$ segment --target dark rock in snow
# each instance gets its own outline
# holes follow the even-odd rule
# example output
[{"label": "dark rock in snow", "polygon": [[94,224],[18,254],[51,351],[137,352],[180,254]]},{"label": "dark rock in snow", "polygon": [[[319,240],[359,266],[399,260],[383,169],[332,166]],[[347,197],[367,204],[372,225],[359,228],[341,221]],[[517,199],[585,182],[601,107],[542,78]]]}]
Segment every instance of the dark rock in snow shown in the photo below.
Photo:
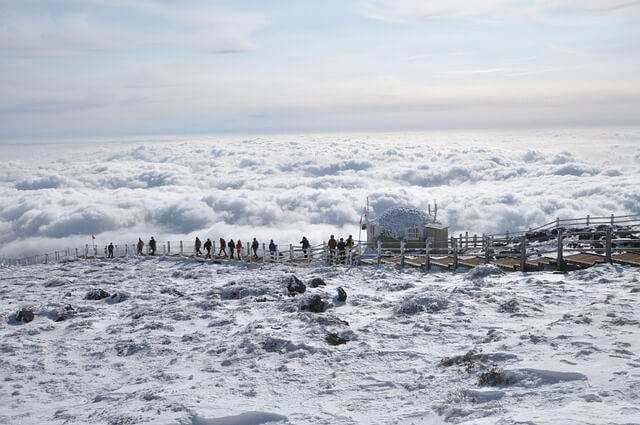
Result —
[{"label": "dark rock in snow", "polygon": [[24,308],[17,314],[16,319],[17,321],[21,321],[22,322],[27,323],[31,322],[34,318],[34,312],[29,309]]},{"label": "dark rock in snow", "polygon": [[334,333],[328,333],[325,337],[325,341],[330,345],[335,346],[343,344],[346,344],[347,340],[339,336],[338,334]]},{"label": "dark rock in snow", "polygon": [[316,313],[325,312],[327,305],[322,299],[320,295],[314,295],[307,299],[305,304],[301,306],[301,309],[310,311]]},{"label": "dark rock in snow", "polygon": [[163,288],[160,292],[163,294],[168,294],[173,295],[179,297],[183,297],[184,295],[185,294],[179,291],[174,288]]},{"label": "dark rock in snow", "polygon": [[86,294],[85,299],[90,300],[99,300],[104,299],[109,297],[110,295],[109,293],[101,289],[94,289],[92,290],[91,290]]},{"label": "dark rock in snow", "polygon": [[60,311],[59,311],[57,316],[55,320],[56,322],[60,322],[65,320],[70,317],[75,313],[75,309],[71,305],[67,305]]},{"label": "dark rock in snow", "polygon": [[288,279],[287,284],[287,289],[290,296],[294,296],[298,294],[302,294],[306,292],[306,285],[299,279],[295,275],[291,275]]},{"label": "dark rock in snow", "polygon": [[507,385],[513,383],[513,379],[511,379],[507,376],[503,370],[497,368],[493,368],[486,372],[481,373],[478,380],[478,386],[496,386]]},{"label": "dark rock in snow", "polygon": [[344,302],[345,302],[347,298],[347,294],[345,290],[341,287],[338,287],[337,290],[338,295],[337,296],[337,301]]},{"label": "dark rock in snow", "polygon": [[322,286],[326,286],[326,284],[323,279],[319,278],[314,278],[309,282],[309,286],[313,288],[316,288]]},{"label": "dark rock in snow", "polygon": [[638,293],[640,292],[640,288],[632,288],[630,292],[633,293]]}]

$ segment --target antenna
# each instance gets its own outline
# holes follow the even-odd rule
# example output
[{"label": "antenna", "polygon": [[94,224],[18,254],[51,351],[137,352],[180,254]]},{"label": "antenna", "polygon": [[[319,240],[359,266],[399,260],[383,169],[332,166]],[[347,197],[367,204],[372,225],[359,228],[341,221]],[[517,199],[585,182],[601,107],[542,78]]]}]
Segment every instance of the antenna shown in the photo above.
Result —
[{"label": "antenna", "polygon": [[434,200],[434,220],[436,220],[437,216],[437,202],[438,201]]}]

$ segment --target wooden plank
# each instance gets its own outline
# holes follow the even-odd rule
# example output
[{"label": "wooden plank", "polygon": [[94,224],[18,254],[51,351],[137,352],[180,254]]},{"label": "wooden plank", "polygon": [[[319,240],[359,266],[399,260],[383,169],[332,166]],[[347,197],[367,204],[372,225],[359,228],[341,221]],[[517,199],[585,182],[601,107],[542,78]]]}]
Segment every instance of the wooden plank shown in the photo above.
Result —
[{"label": "wooden plank", "polygon": [[485,264],[485,259],[480,257],[474,257],[470,258],[459,258],[458,263],[460,265],[472,268]]},{"label": "wooden plank", "polygon": [[590,267],[596,265],[594,264],[602,263],[606,262],[606,258],[600,255],[585,253],[580,253],[572,255],[566,256],[563,258],[565,262],[576,264],[582,266]]},{"label": "wooden plank", "polygon": [[502,257],[504,258],[497,258],[494,260],[490,262],[490,263],[509,270],[515,270],[520,267],[520,261],[521,260],[512,258],[506,257]]},{"label": "wooden plank", "polygon": [[627,252],[628,253],[618,254],[613,256],[611,260],[617,263],[635,266],[640,266],[640,254]]},{"label": "wooden plank", "polygon": [[454,260],[452,257],[448,257],[436,258],[432,257],[430,260],[432,265],[436,265],[436,266],[449,269],[449,268],[453,267],[453,264]]}]

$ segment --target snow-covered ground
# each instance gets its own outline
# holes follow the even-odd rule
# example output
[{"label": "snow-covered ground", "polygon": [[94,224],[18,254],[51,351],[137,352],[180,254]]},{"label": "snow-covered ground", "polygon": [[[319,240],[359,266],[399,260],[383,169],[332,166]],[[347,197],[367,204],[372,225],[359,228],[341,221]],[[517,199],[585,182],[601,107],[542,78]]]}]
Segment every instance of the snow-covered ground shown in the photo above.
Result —
[{"label": "snow-covered ground", "polygon": [[[216,263],[174,258],[133,258],[112,260],[72,261],[57,264],[0,268],[0,423],[7,424],[238,424],[284,423],[299,424],[434,424],[442,423],[509,424],[623,424],[640,423],[640,269],[607,265],[563,274],[549,272],[503,274],[491,266],[454,273],[390,267],[260,266],[230,262]],[[287,285],[293,274],[307,285],[306,293],[290,297]],[[329,307],[323,313],[306,310],[315,294]],[[22,308],[32,309],[36,318],[27,324],[15,320]],[[110,297],[93,301],[86,297],[102,288]],[[347,292],[346,302],[337,301],[338,286]],[[327,286],[310,287],[313,278],[322,278]]]}]

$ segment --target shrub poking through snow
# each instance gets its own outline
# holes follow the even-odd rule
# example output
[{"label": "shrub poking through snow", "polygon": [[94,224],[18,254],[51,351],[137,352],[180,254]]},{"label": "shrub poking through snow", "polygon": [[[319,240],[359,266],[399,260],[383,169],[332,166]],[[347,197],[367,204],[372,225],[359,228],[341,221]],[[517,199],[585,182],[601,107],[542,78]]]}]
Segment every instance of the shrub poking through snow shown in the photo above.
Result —
[{"label": "shrub poking through snow", "polygon": [[398,314],[414,315],[425,311],[429,313],[432,313],[440,311],[444,309],[448,306],[448,300],[438,297],[408,297],[403,299],[400,305],[399,305],[393,310]]},{"label": "shrub poking through snow", "polygon": [[335,346],[343,344],[346,344],[347,340],[343,338],[336,333],[328,333],[325,337],[325,341],[330,345]]},{"label": "shrub poking through snow", "polygon": [[501,369],[494,367],[487,371],[480,374],[478,380],[478,386],[497,386],[508,385],[513,383],[513,379],[506,375],[506,373]]},{"label": "shrub poking through snow", "polygon": [[512,299],[504,303],[499,306],[498,311],[502,313],[514,313],[518,311],[519,311],[519,304],[517,300],[516,299]]},{"label": "shrub poking through snow", "polygon": [[313,295],[313,296],[305,298],[301,301],[300,306],[300,310],[305,310],[316,313],[320,313],[326,311],[327,305],[322,299],[320,295]]}]

